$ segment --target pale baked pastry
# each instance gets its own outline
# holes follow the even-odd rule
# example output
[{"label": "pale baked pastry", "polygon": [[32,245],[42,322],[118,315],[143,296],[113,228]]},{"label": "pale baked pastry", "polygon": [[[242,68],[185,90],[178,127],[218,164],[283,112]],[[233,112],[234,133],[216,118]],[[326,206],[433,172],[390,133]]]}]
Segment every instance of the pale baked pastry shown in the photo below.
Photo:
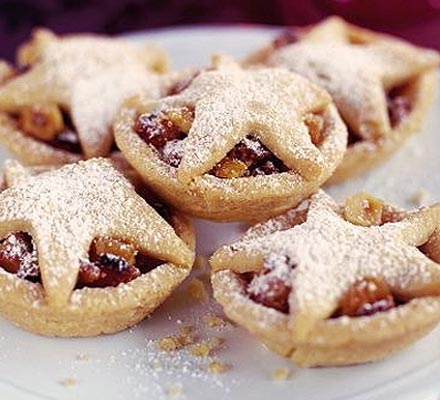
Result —
[{"label": "pale baked pastry", "polygon": [[119,331],[135,324],[144,318],[166,299],[175,288],[189,275],[194,258],[194,240],[191,225],[187,218],[159,204],[151,203],[147,193],[142,186],[136,188],[114,168],[108,159],[92,159],[45,172],[38,168],[26,168],[15,162],[9,162],[4,170],[3,190],[0,194],[0,306],[0,314],[16,325],[35,333],[52,336],[89,336]]},{"label": "pale baked pastry", "polygon": [[132,98],[127,101],[115,121],[114,130],[117,144],[128,161],[151,187],[162,197],[178,208],[195,216],[215,220],[241,220],[258,219],[276,214],[296,204],[315,191],[332,173],[342,158],[346,146],[347,132],[327,92],[299,76],[282,69],[272,68],[245,70],[227,56],[218,56],[213,58],[213,66],[174,86],[170,95],[157,101],[148,101],[141,97]]},{"label": "pale baked pastry", "polygon": [[331,17],[316,25],[309,27],[293,29],[283,33],[268,46],[251,55],[247,60],[248,64],[262,64],[286,68],[300,74],[327,89],[332,96],[339,111],[349,129],[348,149],[342,162],[333,175],[329,182],[336,182],[358,175],[389,157],[404,141],[407,137],[420,129],[433,100],[438,79],[436,70],[440,62],[439,54],[435,51],[418,48],[396,38],[363,29],[347,23],[338,17]]},{"label": "pale baked pastry", "polygon": [[78,35],[58,36],[47,30],[39,29],[34,32],[32,39],[17,50],[17,69],[2,64],[0,71],[3,83],[0,87],[0,142],[21,161],[29,165],[60,164],[77,161],[81,159],[108,155],[115,147],[111,125],[123,99],[142,90],[152,98],[158,97],[160,92],[160,81],[158,73],[166,70],[167,60],[164,51],[151,43],[135,44],[117,39],[91,35]]},{"label": "pale baked pastry", "polygon": [[257,336],[272,350],[303,366],[349,365],[377,360],[404,348],[431,330],[440,320],[440,242],[440,206],[407,212],[399,210],[365,193],[360,193],[347,199],[345,205],[339,206],[322,190],[308,200],[284,214],[253,227],[239,241],[219,249],[210,260],[213,269],[212,282],[215,297],[222,305],[227,316]]}]

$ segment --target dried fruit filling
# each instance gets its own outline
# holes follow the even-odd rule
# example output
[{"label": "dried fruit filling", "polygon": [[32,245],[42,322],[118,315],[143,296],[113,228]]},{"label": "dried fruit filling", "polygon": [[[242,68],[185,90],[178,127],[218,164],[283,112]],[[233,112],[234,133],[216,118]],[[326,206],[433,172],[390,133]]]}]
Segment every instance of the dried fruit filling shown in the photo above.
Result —
[{"label": "dried fruit filling", "polygon": [[82,151],[77,134],[73,126],[70,116],[56,105],[49,105],[30,106],[23,107],[16,116],[20,129],[26,134],[38,140],[46,143],[54,147],[71,153],[80,154]]},{"label": "dried fruit filling", "polygon": [[[386,91],[387,110],[391,127],[394,128],[404,121],[411,112],[413,106],[410,98],[405,94],[406,86],[402,85]],[[301,40],[301,33],[297,30],[293,29],[289,29],[282,32],[273,40],[272,45],[275,50],[297,42]],[[357,133],[349,129],[348,145],[353,145],[361,141],[363,141]],[[361,45],[365,44],[363,41],[355,38],[350,38],[350,43],[356,45]]]},{"label": "dried fruit filling", "polygon": [[[89,250],[89,259],[81,259],[76,288],[117,286],[122,283],[127,283],[162,264],[163,262],[138,251],[133,245],[117,238],[102,237],[94,239]],[[13,232],[0,242],[0,266],[8,272],[16,275],[21,278],[34,282],[41,282],[36,246],[31,236],[24,232]]]},{"label": "dried fruit filling", "polygon": [[[257,273],[250,273],[242,274],[242,278],[247,295],[255,302],[269,308],[272,308],[285,314],[289,313],[289,297],[292,290],[291,281],[291,271],[295,268],[295,264],[292,264],[287,257],[272,257],[266,258],[262,269]],[[337,309],[331,318],[336,318],[344,315],[351,317],[369,316],[379,312],[383,312],[398,306],[386,282],[380,279],[373,277],[365,277],[357,280],[353,285],[351,285],[341,298]]]},{"label": "dried fruit filling", "polygon": [[409,115],[412,110],[412,103],[409,97],[405,93],[405,86],[400,86],[402,87],[397,87],[390,90],[386,93],[388,113],[390,121],[391,127],[393,128],[397,126],[404,121],[405,118]]},{"label": "dried fruit filling", "polygon": [[[194,110],[184,107],[180,109],[152,114],[143,114],[138,117],[135,126],[135,130],[140,137],[158,151],[162,160],[173,167],[178,167],[181,161],[187,135],[189,131],[194,118]],[[235,146],[209,173],[219,178],[233,178],[272,174],[289,171],[287,167],[268,149],[254,136],[248,135]]]},{"label": "dried fruit filling", "polygon": [[[406,86],[394,88],[386,92],[387,110],[391,128],[395,128],[403,122],[408,116],[411,112],[413,107],[411,100],[405,93]],[[348,127],[349,136],[348,134],[348,146],[352,146],[362,141],[362,138],[355,132]]]},{"label": "dried fruit filling", "polygon": [[359,279],[354,284],[353,283],[345,293],[340,300],[339,307],[333,316],[334,318],[345,315],[351,317],[369,316],[379,312],[383,312],[396,307],[396,303],[388,285],[385,281],[374,277],[366,277]]},{"label": "dried fruit filling", "polygon": [[263,268],[252,276],[247,276],[248,284],[246,291],[249,297],[254,301],[265,306],[287,314],[289,311],[289,296],[292,289],[290,283],[290,276],[291,272],[295,267],[286,256],[281,257],[271,256],[264,260]]}]

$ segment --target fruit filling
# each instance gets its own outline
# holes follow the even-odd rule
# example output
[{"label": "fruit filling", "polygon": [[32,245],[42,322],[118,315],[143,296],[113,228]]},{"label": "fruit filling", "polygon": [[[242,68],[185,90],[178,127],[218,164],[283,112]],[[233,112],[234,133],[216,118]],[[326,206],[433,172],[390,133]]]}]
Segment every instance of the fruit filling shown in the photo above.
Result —
[{"label": "fruit filling", "polygon": [[276,173],[287,172],[288,168],[268,149],[254,136],[248,135],[237,144],[209,173],[219,178],[235,178],[262,175],[270,175]]},{"label": "fruit filling", "polygon": [[387,101],[387,106],[391,127],[393,128],[397,126],[405,120],[412,110],[412,105],[411,101],[407,95],[405,95],[406,86],[402,86],[393,88],[386,93]]},{"label": "fruit filling", "polygon": [[188,107],[183,107],[179,109],[173,109],[166,112],[161,112],[150,114],[143,114],[138,117],[135,126],[136,133],[148,144],[154,147],[159,153],[162,160],[173,167],[178,167],[182,157],[182,152],[186,138],[194,118],[194,110]]},{"label": "fruit filling", "polygon": [[[138,117],[135,126],[135,130],[140,137],[158,151],[161,159],[172,167],[178,167],[181,161],[186,142],[186,138],[194,119],[194,110],[187,107],[151,114],[143,114]],[[256,138],[249,134],[235,146],[209,173],[219,178],[234,178],[261,175],[266,175],[288,171],[287,167]]]},{"label": "fruit filling", "polygon": [[304,122],[309,131],[309,133],[311,140],[314,145],[318,146],[322,143],[324,139],[325,127],[325,120],[321,114],[313,113],[309,113],[304,116]]},{"label": "fruit filling", "polygon": [[46,143],[58,149],[64,150],[71,153],[80,154],[82,151],[77,134],[74,128],[71,120],[68,114],[56,105],[50,104],[31,106],[24,106],[16,116],[20,129],[26,134],[38,140]]},{"label": "fruit filling", "polygon": [[286,256],[270,256],[264,260],[263,268],[257,273],[252,276],[246,275],[245,278],[249,283],[246,289],[247,295],[255,302],[265,306],[287,314],[289,311],[289,296],[292,289],[290,283],[290,276],[291,272],[295,267]]},{"label": "fruit filling", "polygon": [[[133,245],[118,238],[100,237],[93,240],[89,250],[89,258],[81,260],[77,281],[76,288],[117,286],[122,283],[127,283],[161,265],[163,262],[139,251]],[[0,265],[4,270],[21,278],[34,282],[41,282],[36,246],[31,236],[25,232],[13,232],[0,242]]]},{"label": "fruit filling", "polygon": [[356,317],[369,316],[379,312],[383,312],[396,307],[396,303],[388,285],[384,280],[373,277],[364,277],[359,279],[349,287],[340,300],[338,308],[332,317],[335,318],[342,316]]},{"label": "fruit filling", "polygon": [[135,279],[141,275],[150,271],[164,262],[141,253],[131,244],[120,239],[105,237],[95,238],[89,249],[89,258],[81,261],[76,288],[89,287],[100,287],[117,286],[122,283],[127,283]]},{"label": "fruit filling", "polygon": [[199,75],[201,71],[197,71],[187,78],[178,81],[168,88],[167,95],[169,96],[176,95],[180,93],[184,90],[191,85],[192,81]]},{"label": "fruit filling", "polygon": [[366,227],[375,226],[379,226],[391,222],[397,222],[401,220],[405,217],[405,213],[395,209],[389,205],[385,204],[382,200],[375,197],[365,192],[361,191],[351,196],[347,197],[342,211],[344,219],[352,224]]},{"label": "fruit filling", "polygon": [[440,264],[440,231],[438,230],[433,233],[427,241],[427,242],[423,244],[424,245],[418,247],[419,250],[429,258],[435,262]]},{"label": "fruit filling", "polygon": [[40,280],[40,275],[37,260],[37,254],[35,245],[30,235],[25,232],[16,232],[10,234],[0,242],[0,266],[9,273],[14,274],[23,279],[36,282]]},{"label": "fruit filling", "polygon": [[[396,128],[399,125],[406,119],[411,112],[413,107],[411,100],[405,93],[406,87],[402,86],[394,88],[386,92],[387,110],[388,115],[390,123],[392,129]],[[363,141],[363,140],[358,134],[348,127],[348,145],[349,147]]]},{"label": "fruit filling", "polygon": [[382,218],[384,207],[383,201],[372,196],[365,192],[360,192],[352,196],[346,198],[344,209],[344,218],[349,222],[356,225],[368,227],[369,226],[382,225]]}]

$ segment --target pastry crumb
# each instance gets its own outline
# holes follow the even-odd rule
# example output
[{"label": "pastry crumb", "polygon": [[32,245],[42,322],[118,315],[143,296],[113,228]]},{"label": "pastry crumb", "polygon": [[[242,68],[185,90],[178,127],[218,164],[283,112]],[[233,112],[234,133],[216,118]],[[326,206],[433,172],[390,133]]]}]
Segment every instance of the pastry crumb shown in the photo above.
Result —
[{"label": "pastry crumb", "polygon": [[156,340],[156,344],[159,349],[166,351],[174,351],[179,349],[183,347],[184,345],[182,344],[181,337],[177,336],[169,336]]},{"label": "pastry crumb", "polygon": [[207,367],[208,372],[215,374],[222,374],[229,370],[229,366],[226,364],[222,362],[217,361],[213,361],[209,363]]},{"label": "pastry crumb", "polygon": [[179,398],[183,393],[183,385],[180,383],[175,383],[171,385],[170,386],[167,391],[168,396],[172,398]]},{"label": "pastry crumb", "polygon": [[283,368],[278,368],[273,371],[272,374],[272,380],[275,381],[284,381],[288,379],[291,373],[290,369],[286,367],[281,367]]},{"label": "pastry crumb", "polygon": [[198,344],[193,344],[191,347],[191,354],[197,357],[208,357],[212,350],[212,346],[207,343],[196,343]]},{"label": "pastry crumb", "polygon": [[62,380],[59,382],[62,386],[67,387],[72,387],[77,385],[77,380],[74,378],[69,377],[71,378],[66,378]]},{"label": "pastry crumb", "polygon": [[171,336],[167,336],[156,340],[155,342],[157,347],[162,350],[167,351],[173,351],[178,350],[186,346],[190,345],[194,343],[194,338],[192,334],[192,330],[180,329],[187,333],[179,335]]},{"label": "pastry crumb", "polygon": [[188,293],[195,299],[200,302],[207,302],[209,298],[208,292],[206,290],[205,286],[201,280],[197,278],[193,278],[190,282],[187,289]]},{"label": "pastry crumb", "polygon": [[223,328],[229,325],[230,325],[229,322],[222,318],[216,315],[212,314],[208,314],[204,316],[204,321],[205,325],[209,328]]},{"label": "pastry crumb", "polygon": [[409,200],[410,200],[412,204],[419,207],[425,205],[431,198],[431,193],[427,190],[422,188],[417,191],[411,196]]}]

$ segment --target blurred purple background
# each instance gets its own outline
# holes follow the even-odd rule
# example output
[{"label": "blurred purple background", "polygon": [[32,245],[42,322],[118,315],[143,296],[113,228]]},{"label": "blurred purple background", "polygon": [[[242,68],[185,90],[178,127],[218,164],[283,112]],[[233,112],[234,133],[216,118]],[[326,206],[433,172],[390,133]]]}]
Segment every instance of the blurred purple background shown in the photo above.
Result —
[{"label": "blurred purple background", "polygon": [[282,25],[305,24],[317,21],[328,15],[338,14],[358,24],[399,35],[419,44],[440,49],[440,0],[240,0],[226,0],[221,2],[208,0],[86,0],[0,0],[0,57],[12,60],[17,45],[25,40],[34,26],[46,26],[59,33],[84,31],[117,34],[123,32],[189,24],[230,23],[248,23]]}]

